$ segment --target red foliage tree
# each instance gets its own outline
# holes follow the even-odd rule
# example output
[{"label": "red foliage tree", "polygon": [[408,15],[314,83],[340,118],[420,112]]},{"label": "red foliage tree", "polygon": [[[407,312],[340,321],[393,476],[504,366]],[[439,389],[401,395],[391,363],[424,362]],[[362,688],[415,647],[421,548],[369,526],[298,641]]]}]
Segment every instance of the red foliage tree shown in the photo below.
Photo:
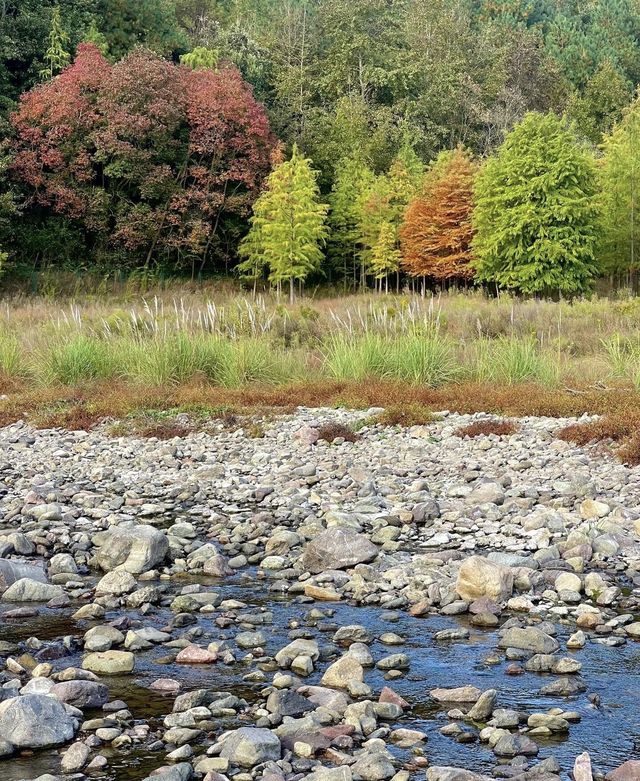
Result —
[{"label": "red foliage tree", "polygon": [[400,233],[403,257],[401,266],[412,276],[432,277],[442,281],[471,279],[474,273],[470,263],[472,257],[471,242],[474,235],[471,220],[473,208],[473,186],[476,167],[468,152],[459,148],[437,163],[432,176],[428,175],[424,193],[409,204]]},{"label": "red foliage tree", "polygon": [[177,66],[139,48],[115,65],[110,65],[94,45],[79,46],[77,60],[57,78],[25,94],[12,120],[15,131],[13,174],[25,187],[25,205],[45,209],[81,223],[100,248],[126,254],[138,263],[162,256],[178,262],[199,258],[201,267],[212,254],[227,221],[247,214],[270,167],[270,157],[276,145],[264,110],[236,69],[229,66],[216,72]]}]

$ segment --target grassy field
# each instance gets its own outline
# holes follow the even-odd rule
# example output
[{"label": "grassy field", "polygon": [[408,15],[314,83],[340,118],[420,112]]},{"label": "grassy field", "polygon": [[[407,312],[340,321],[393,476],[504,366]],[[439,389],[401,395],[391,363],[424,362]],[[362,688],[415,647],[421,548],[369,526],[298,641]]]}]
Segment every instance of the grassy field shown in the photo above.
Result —
[{"label": "grassy field", "polygon": [[0,303],[0,380],[5,389],[26,382],[35,386],[76,385],[92,381],[115,381],[148,386],[180,385],[197,381],[225,388],[324,381],[359,382],[363,380],[394,381],[433,388],[462,383],[488,383],[498,385],[533,383],[549,388],[594,386],[640,388],[640,299],[578,301],[573,303],[489,298],[479,294],[455,294],[433,298],[384,296],[305,300],[291,307],[266,299],[253,300],[227,295],[213,297],[181,290],[180,298],[166,294],[126,303],[111,298],[62,305],[43,299],[17,298]]},{"label": "grassy field", "polygon": [[184,412],[201,419],[292,408],[298,405],[386,406],[398,410],[445,409],[513,414],[578,415],[584,413],[634,414],[640,403],[640,299],[597,299],[565,302],[489,298],[479,293],[432,297],[380,296],[304,299],[292,307],[266,297],[253,301],[230,290],[176,288],[139,298],[130,294],[83,297],[82,303],[16,296],[0,303],[0,391],[6,396],[0,403],[0,421],[6,423],[25,416],[42,425],[88,426],[106,417],[152,416],[152,420]]}]

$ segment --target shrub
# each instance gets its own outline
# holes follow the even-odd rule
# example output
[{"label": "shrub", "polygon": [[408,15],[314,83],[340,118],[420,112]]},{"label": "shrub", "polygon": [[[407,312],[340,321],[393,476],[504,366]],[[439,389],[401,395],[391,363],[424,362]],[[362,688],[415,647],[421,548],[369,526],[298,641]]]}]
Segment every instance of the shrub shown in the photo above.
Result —
[{"label": "shrub", "polygon": [[500,436],[508,436],[517,432],[518,428],[513,422],[494,419],[488,420],[477,421],[456,430],[453,435],[463,438],[465,437],[474,438],[480,436],[487,436],[491,435]]}]

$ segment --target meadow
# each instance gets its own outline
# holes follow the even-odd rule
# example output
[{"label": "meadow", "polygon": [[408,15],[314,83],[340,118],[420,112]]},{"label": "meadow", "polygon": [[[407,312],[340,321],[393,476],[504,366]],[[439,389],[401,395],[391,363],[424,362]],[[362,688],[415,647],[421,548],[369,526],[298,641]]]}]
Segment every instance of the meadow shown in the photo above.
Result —
[{"label": "meadow", "polygon": [[80,303],[17,295],[0,303],[0,379],[5,390],[28,383],[33,387],[75,386],[98,380],[148,386],[175,386],[196,382],[231,389],[329,381],[394,381],[435,389],[462,383],[484,383],[500,386],[533,383],[548,388],[611,387],[633,389],[640,388],[640,298],[578,300],[570,302],[487,296],[479,292],[418,296],[356,296],[302,299],[295,305],[284,304],[269,296],[252,299],[231,291],[185,289],[152,292],[144,296],[95,296]]},{"label": "meadow", "polygon": [[16,294],[0,304],[0,423],[8,424],[22,418],[39,427],[89,428],[105,421],[115,434],[135,433],[166,438],[198,430],[215,420],[230,426],[246,425],[250,435],[260,436],[265,418],[303,406],[385,407],[382,425],[428,424],[434,411],[482,412],[516,416],[541,415],[560,417],[600,414],[607,416],[598,429],[568,430],[567,438],[627,441],[640,427],[640,298],[626,297],[560,301],[491,297],[478,291],[419,296],[393,295],[309,296],[290,306],[269,295],[251,298],[231,286],[174,286],[142,291],[129,286],[67,298]]}]

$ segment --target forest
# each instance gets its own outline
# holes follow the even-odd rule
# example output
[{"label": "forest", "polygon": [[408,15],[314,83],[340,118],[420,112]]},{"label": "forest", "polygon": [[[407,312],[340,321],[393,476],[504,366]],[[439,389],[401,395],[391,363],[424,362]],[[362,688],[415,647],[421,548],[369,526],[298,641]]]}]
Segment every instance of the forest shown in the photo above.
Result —
[{"label": "forest", "polygon": [[51,268],[103,275],[145,273],[191,278],[230,276],[257,290],[267,286],[293,294],[307,283],[344,291],[481,285],[528,295],[574,295],[588,292],[600,278],[636,289],[638,268],[636,196],[640,182],[640,147],[635,140],[640,121],[640,7],[632,0],[433,0],[28,0],[3,0],[0,5],[0,238],[3,281]]}]

